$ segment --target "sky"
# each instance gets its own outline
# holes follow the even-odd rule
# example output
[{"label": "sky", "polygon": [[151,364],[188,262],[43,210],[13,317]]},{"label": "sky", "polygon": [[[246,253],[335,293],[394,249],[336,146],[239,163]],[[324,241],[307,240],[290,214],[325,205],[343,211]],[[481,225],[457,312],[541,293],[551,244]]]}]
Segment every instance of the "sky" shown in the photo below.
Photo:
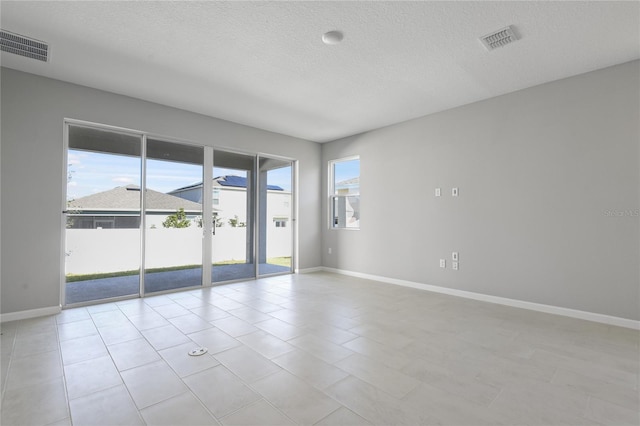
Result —
[{"label": "sky", "polygon": [[357,177],[359,177],[360,173],[360,159],[355,159],[353,160],[343,161],[339,161],[334,163],[334,180],[336,183]]},{"label": "sky", "polygon": [[[141,167],[140,158],[70,149],[68,153],[68,169],[67,200],[75,199],[92,194],[109,190],[119,186],[134,185],[140,185]],[[202,182],[202,167],[198,165],[193,165],[149,159],[147,163],[147,188],[157,191],[166,193],[178,188]],[[291,190],[291,169],[287,167],[270,171],[267,180],[269,185],[277,185],[286,190]],[[213,177],[228,175],[247,176],[244,171],[214,167]]]}]

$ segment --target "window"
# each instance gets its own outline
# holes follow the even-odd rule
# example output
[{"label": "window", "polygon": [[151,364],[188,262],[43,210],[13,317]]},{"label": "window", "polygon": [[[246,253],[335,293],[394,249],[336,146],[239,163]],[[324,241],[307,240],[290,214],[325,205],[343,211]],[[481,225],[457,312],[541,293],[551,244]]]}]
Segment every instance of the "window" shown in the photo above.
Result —
[{"label": "window", "polygon": [[213,198],[213,205],[219,205],[220,199],[220,189],[218,188],[213,188],[212,196]]},{"label": "window", "polygon": [[360,211],[360,193],[359,188],[360,166],[360,158],[357,156],[347,158],[329,161],[329,184],[330,228],[335,229],[359,229]]},{"label": "window", "polygon": [[287,218],[274,218],[274,223],[276,228],[285,228],[287,225]]}]

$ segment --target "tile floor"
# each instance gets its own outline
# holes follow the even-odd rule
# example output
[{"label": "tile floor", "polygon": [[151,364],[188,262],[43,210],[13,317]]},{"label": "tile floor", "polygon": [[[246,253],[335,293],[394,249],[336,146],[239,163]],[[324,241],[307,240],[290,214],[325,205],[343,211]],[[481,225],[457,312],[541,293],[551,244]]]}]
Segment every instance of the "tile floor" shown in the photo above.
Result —
[{"label": "tile floor", "polygon": [[[632,330],[468,300],[339,275],[320,273],[284,276],[63,311],[59,315],[2,324],[1,349],[2,425],[363,425],[373,424],[504,425],[639,425],[639,333]],[[201,345],[210,349],[205,356],[189,357],[186,352]]]}]

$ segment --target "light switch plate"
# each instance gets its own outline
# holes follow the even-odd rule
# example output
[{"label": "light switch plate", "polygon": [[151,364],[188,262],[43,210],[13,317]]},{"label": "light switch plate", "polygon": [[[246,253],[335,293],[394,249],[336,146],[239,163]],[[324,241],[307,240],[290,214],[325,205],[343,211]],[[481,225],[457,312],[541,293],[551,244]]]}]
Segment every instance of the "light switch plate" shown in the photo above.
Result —
[{"label": "light switch plate", "polygon": [[458,261],[459,259],[459,257],[458,252],[452,252],[452,260],[454,261]]},{"label": "light switch plate", "polygon": [[457,197],[459,192],[458,189],[459,188],[452,188],[452,195],[453,197]]},{"label": "light switch plate", "polygon": [[435,188],[435,195],[436,197],[440,197],[441,195],[441,188]]}]

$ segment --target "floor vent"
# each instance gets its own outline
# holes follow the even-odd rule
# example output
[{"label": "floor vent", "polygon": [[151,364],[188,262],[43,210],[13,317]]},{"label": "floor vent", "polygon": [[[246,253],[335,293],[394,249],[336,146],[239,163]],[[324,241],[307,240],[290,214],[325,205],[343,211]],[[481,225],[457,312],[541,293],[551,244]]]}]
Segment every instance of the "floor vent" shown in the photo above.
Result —
[{"label": "floor vent", "polygon": [[488,51],[490,51],[500,47],[502,47],[515,41],[518,39],[515,34],[512,27],[510,26],[504,28],[486,35],[480,38],[480,40]]},{"label": "floor vent", "polygon": [[49,46],[44,42],[13,33],[4,30],[0,30],[0,50],[6,52],[45,62],[48,62],[49,50]]}]

